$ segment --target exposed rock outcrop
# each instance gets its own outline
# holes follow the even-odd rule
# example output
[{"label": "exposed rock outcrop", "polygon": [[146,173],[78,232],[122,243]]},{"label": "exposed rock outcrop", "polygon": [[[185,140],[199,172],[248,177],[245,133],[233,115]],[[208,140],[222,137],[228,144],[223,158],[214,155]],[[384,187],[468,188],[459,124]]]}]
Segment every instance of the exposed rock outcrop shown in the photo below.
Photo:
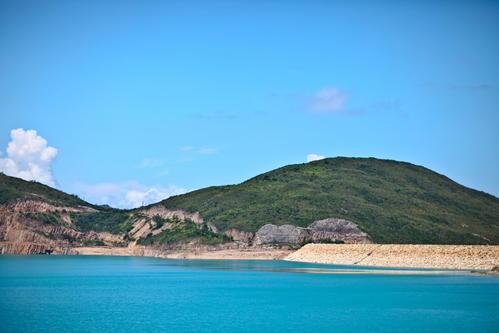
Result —
[{"label": "exposed rock outcrop", "polygon": [[253,240],[255,236],[255,233],[251,232],[243,231],[236,229],[232,229],[232,228],[225,231],[225,235],[231,237],[234,241],[239,242],[245,243],[249,245],[252,244]]},{"label": "exposed rock outcrop", "polygon": [[313,222],[308,228],[304,228],[291,225],[283,225],[279,226],[271,224],[264,225],[257,232],[254,239],[254,244],[285,244],[300,245],[307,242],[332,241],[341,241],[345,243],[371,243],[368,235],[360,230],[356,224],[348,220],[333,218],[321,220]]},{"label": "exposed rock outcrop", "polygon": [[[245,249],[278,245],[294,247],[309,242],[339,240],[349,243],[363,243],[370,242],[367,234],[361,231],[355,223],[346,220],[333,218],[316,221],[306,228],[289,225],[279,225],[267,224],[261,227],[256,233],[232,229],[220,231],[211,223],[205,223],[199,213],[191,213],[181,210],[173,210],[157,205],[135,210],[127,218],[131,229],[118,235],[107,232],[82,231],[73,224],[71,213],[86,213],[97,212],[95,208],[84,206],[59,206],[43,201],[30,200],[14,201],[8,204],[0,205],[0,253],[36,254],[41,253],[76,253],[78,248],[92,247],[113,248],[117,251],[134,254],[155,253],[167,253],[173,251],[198,251]],[[146,246],[139,245],[141,240],[151,235],[155,235],[172,228],[175,223],[171,219],[175,217],[180,221],[191,220],[201,228],[205,228],[214,233],[223,233],[230,238],[225,242],[214,245],[205,244],[195,237],[175,243],[157,244]]]},{"label": "exposed rock outcrop", "polygon": [[[123,237],[119,235],[115,235],[108,233],[98,233],[94,231],[82,232],[73,229],[70,217],[68,212],[90,212],[95,210],[91,208],[82,206],[75,207],[57,206],[44,202],[39,202],[31,200],[19,201],[4,205],[0,205],[0,253],[28,254],[49,253],[75,253],[70,249],[74,246],[85,244],[106,244],[113,245],[123,241]],[[37,219],[35,215],[29,215],[29,213],[53,213],[57,212],[62,224],[58,225],[54,224],[46,223]]]},{"label": "exposed rock outcrop", "polygon": [[70,207],[68,206],[57,206],[44,201],[28,200],[21,200],[0,206],[0,213],[9,212],[56,212],[54,211],[62,212],[92,212],[97,211],[91,207],[83,206]]},{"label": "exposed rock outcrop", "polygon": [[263,244],[279,243],[284,244],[301,244],[310,238],[310,230],[305,228],[298,227],[291,225],[281,225],[279,226],[271,224],[266,224],[259,229],[256,233],[254,243],[258,245]]},{"label": "exposed rock outcrop", "polygon": [[40,243],[24,242],[0,242],[0,254],[53,254],[78,254],[73,248],[67,247],[53,246],[49,244],[45,243],[39,244]]},{"label": "exposed rock outcrop", "polygon": [[146,237],[152,230],[151,224],[148,219],[143,218],[138,220],[134,223],[134,227],[132,229],[128,234],[132,237],[137,239],[142,237]]},{"label": "exposed rock outcrop", "polygon": [[159,205],[155,205],[149,207],[137,210],[138,212],[151,218],[155,216],[158,216],[162,218],[171,218],[175,216],[181,219],[189,219],[198,224],[203,223],[203,219],[199,213],[199,212],[190,213],[186,211],[182,210],[172,210],[168,209],[163,206]]},{"label": "exposed rock outcrop", "polygon": [[319,220],[312,223],[308,227],[311,231],[311,241],[324,240],[340,240],[346,243],[370,243],[368,235],[360,230],[357,224],[347,220],[335,218],[329,218],[327,219]]}]

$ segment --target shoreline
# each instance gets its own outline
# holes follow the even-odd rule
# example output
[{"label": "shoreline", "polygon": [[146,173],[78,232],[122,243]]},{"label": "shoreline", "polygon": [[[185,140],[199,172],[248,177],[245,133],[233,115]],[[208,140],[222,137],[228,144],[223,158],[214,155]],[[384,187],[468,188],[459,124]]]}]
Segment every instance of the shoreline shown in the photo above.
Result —
[{"label": "shoreline", "polygon": [[481,274],[499,275],[499,246],[473,245],[424,245],[390,244],[308,244],[297,250],[283,249],[268,247],[256,247],[224,249],[210,249],[204,248],[194,249],[162,250],[141,246],[118,247],[102,246],[68,248],[66,252],[56,252],[52,255],[62,254],[81,255],[122,256],[138,256],[171,259],[238,260],[280,260],[309,263],[356,266],[370,270],[378,268],[391,269],[422,269],[460,271]]},{"label": "shoreline", "polygon": [[412,245],[388,244],[307,244],[284,259],[284,260],[313,263],[375,267],[421,268],[487,272],[493,274],[499,263],[499,245]]},{"label": "shoreline", "polygon": [[142,247],[124,248],[100,247],[79,247],[73,249],[77,255],[94,255],[129,256],[143,256],[170,259],[201,259],[224,260],[274,260],[283,259],[293,252],[292,250],[265,248],[228,249],[206,251],[186,250],[174,250],[167,252]]}]

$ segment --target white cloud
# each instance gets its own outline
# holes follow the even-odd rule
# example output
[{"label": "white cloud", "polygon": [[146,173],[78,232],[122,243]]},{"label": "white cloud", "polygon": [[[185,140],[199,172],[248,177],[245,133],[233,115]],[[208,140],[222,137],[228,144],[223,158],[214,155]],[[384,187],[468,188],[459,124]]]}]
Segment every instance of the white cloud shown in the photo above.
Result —
[{"label": "white cloud", "polygon": [[310,100],[308,104],[308,110],[316,112],[337,112],[341,111],[345,108],[347,101],[348,97],[346,93],[336,87],[326,87],[315,94]]},{"label": "white cloud", "polygon": [[324,156],[312,153],[313,154],[308,154],[306,160],[308,162],[320,160],[327,158]]},{"label": "white cloud", "polygon": [[55,186],[55,182],[51,168],[51,164],[58,152],[56,148],[47,145],[47,140],[37,134],[37,130],[26,130],[19,128],[11,130],[11,140],[8,145],[7,150],[7,157],[0,159],[0,171],[10,176],[18,177],[27,180],[34,180],[51,186]]},{"label": "white cloud", "polygon": [[171,196],[177,194],[185,193],[185,190],[175,187],[163,188],[159,188],[153,187],[148,189],[138,190],[130,190],[126,192],[125,196],[125,200],[127,204],[131,207],[138,207],[145,204],[146,205],[152,203],[158,202]]},{"label": "white cloud", "polygon": [[91,184],[79,183],[75,185],[75,191],[86,200],[92,203],[99,204],[107,204],[113,207],[124,208],[134,208],[160,201],[169,197],[187,192],[187,189],[173,185],[163,186],[147,186],[133,181],[120,183],[107,183]]}]

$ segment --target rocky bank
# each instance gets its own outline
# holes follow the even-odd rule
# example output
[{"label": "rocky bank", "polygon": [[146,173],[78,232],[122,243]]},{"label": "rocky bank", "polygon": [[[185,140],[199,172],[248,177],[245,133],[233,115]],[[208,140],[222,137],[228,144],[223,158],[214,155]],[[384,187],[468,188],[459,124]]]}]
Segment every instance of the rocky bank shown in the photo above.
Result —
[{"label": "rocky bank", "polygon": [[385,244],[308,244],[286,257],[286,260],[329,264],[392,267],[433,268],[467,270],[485,270],[490,271],[499,265],[499,246],[475,245],[407,245]]}]

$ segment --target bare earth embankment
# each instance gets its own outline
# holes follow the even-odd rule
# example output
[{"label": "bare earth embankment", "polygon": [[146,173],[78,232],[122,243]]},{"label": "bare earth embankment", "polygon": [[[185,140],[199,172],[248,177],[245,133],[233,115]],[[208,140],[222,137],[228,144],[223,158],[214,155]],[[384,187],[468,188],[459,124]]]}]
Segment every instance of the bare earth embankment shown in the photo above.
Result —
[{"label": "bare earth embankment", "polygon": [[495,267],[499,266],[499,246],[463,245],[408,245],[386,244],[308,244],[296,251],[285,249],[267,248],[257,247],[213,250],[201,249],[196,250],[192,249],[169,251],[165,252],[152,248],[140,246],[132,246],[120,248],[112,247],[79,247],[73,248],[75,254],[94,255],[143,256],[184,259],[282,259],[294,261],[329,264],[386,267],[421,268],[449,269],[458,270],[477,270],[490,271]]},{"label": "bare earth embankment", "polygon": [[384,244],[308,244],[286,257],[285,260],[318,263],[331,264],[388,267],[427,268],[432,268],[466,270],[490,270],[499,265],[499,246],[461,245],[406,245]]},{"label": "bare earth embankment", "polygon": [[129,256],[145,256],[178,259],[221,259],[244,260],[262,260],[283,259],[293,251],[284,249],[262,248],[229,249],[211,250],[192,250],[180,250],[164,252],[152,248],[133,246],[120,248],[112,247],[77,247],[73,249],[76,254],[87,255],[106,255]]}]

